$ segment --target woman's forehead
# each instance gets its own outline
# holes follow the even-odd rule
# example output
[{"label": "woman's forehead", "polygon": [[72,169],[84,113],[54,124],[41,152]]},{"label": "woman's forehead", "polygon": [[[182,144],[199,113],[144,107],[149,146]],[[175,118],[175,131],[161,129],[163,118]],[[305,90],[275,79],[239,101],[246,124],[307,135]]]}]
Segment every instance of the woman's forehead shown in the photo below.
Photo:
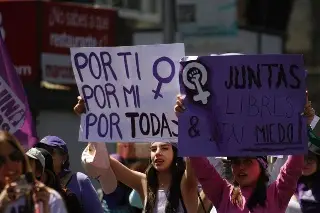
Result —
[{"label": "woman's forehead", "polygon": [[165,146],[167,146],[171,144],[167,142],[153,142],[152,144],[151,142],[151,147]]}]

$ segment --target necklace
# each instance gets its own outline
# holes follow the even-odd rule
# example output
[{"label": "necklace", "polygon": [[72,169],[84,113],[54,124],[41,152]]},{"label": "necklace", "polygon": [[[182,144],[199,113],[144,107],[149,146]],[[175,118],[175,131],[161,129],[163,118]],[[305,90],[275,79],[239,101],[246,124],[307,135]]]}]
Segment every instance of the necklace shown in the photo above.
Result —
[{"label": "necklace", "polygon": [[164,190],[164,185],[165,184],[161,183],[159,184],[159,188],[163,188]]}]

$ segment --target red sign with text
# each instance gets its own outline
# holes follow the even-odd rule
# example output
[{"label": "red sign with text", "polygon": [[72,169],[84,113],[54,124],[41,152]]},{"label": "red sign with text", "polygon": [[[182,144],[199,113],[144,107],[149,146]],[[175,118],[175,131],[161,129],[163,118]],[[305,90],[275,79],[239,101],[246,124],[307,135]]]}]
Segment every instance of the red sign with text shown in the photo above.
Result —
[{"label": "red sign with text", "polygon": [[42,80],[48,81],[52,83],[63,84],[75,84],[70,59],[70,47],[93,46],[115,46],[115,25],[117,14],[116,10],[97,8],[81,4],[52,2],[44,1],[25,1],[21,0],[17,1],[4,0],[0,0],[0,31],[16,69],[24,83],[33,83],[40,75],[39,71],[42,70]]},{"label": "red sign with text", "polygon": [[43,21],[42,52],[41,58],[42,74],[43,79],[53,83],[68,84],[75,84],[70,58],[70,47],[84,47],[107,46],[115,46],[115,24],[117,13],[115,10],[108,9],[94,8],[90,6],[68,3],[44,2],[43,7],[43,12],[44,16]]}]

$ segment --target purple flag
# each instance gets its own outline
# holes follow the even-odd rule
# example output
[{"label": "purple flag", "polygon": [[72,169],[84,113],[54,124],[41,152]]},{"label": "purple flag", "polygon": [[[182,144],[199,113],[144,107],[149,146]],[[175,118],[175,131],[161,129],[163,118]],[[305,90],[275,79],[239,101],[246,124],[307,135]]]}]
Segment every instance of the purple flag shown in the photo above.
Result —
[{"label": "purple flag", "polygon": [[10,133],[14,134],[23,146],[26,149],[34,145],[38,140],[35,127],[33,121],[29,107],[27,98],[25,94],[23,86],[17,73],[16,72],[14,67],[9,56],[3,40],[0,34],[0,37],[0,101],[0,129],[9,131]]}]

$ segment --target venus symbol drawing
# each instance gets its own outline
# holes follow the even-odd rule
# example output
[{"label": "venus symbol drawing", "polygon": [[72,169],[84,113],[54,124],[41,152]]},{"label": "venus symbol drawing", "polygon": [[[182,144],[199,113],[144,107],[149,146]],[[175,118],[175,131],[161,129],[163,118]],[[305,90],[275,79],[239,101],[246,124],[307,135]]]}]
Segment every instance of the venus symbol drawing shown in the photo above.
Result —
[{"label": "venus symbol drawing", "polygon": [[204,106],[208,103],[208,98],[210,97],[210,93],[209,91],[205,91],[204,86],[208,79],[207,80],[207,76],[208,76],[206,67],[200,63],[196,62],[191,62],[186,65],[182,71],[182,77],[183,83],[185,86],[191,90],[196,90],[197,94],[193,96],[193,101],[197,102],[201,101]]}]

